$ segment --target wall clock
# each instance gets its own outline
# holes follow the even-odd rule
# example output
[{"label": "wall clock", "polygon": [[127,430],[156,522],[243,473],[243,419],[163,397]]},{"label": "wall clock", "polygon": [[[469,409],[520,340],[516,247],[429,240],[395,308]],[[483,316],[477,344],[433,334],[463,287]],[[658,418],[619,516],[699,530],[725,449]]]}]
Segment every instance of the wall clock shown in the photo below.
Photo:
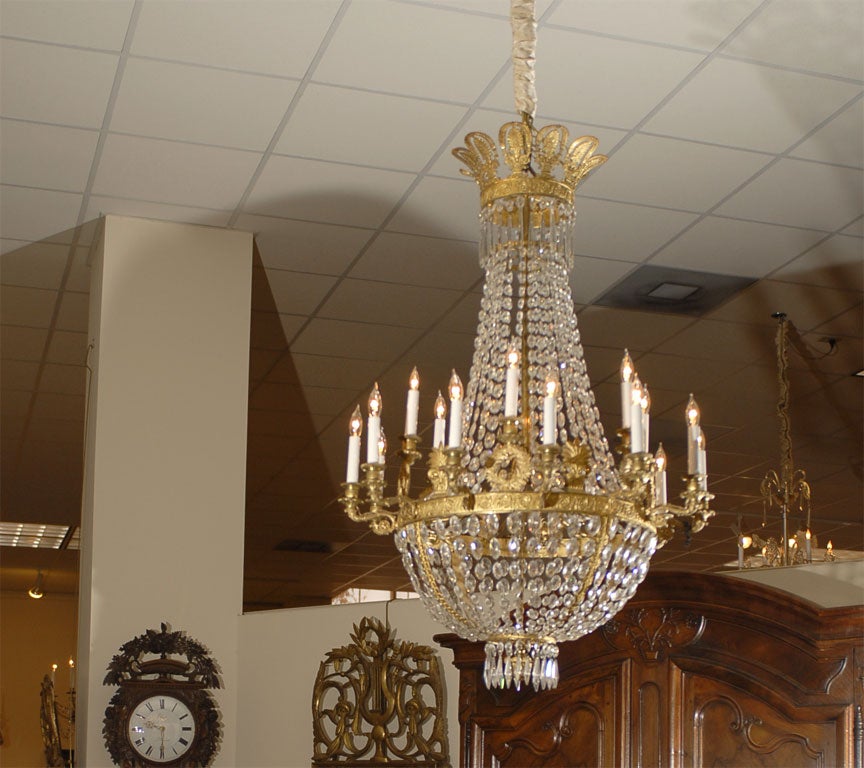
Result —
[{"label": "wall clock", "polygon": [[204,646],[181,631],[173,631],[163,622],[160,633],[151,629],[124,644],[110,662],[103,684],[119,686],[105,712],[103,730],[106,746],[115,764],[132,768],[151,766],[175,766],[179,768],[197,768],[209,765],[218,750],[221,734],[218,709],[208,689],[221,688],[216,664]]}]

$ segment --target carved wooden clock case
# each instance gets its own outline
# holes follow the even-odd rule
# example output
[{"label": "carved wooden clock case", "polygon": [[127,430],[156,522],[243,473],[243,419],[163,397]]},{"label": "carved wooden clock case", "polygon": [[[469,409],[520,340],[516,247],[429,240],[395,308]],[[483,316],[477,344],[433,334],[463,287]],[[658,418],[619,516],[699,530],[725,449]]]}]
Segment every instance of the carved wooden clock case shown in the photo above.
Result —
[{"label": "carved wooden clock case", "polygon": [[170,766],[178,768],[196,768],[209,765],[218,750],[221,734],[218,708],[207,689],[221,687],[215,662],[201,644],[179,631],[172,632],[163,622],[160,633],[150,629],[122,646],[109,665],[103,684],[119,686],[106,709],[103,730],[106,746],[115,764],[130,768],[142,768],[146,766]]},{"label": "carved wooden clock case", "polygon": [[861,713],[864,679],[864,606],[824,609],[785,593],[740,579],[697,573],[652,572],[625,608],[607,625],[580,640],[562,644],[559,659],[561,678],[558,688],[550,691],[487,690],[482,682],[483,646],[448,635],[435,636],[439,643],[452,649],[460,672],[459,713],[461,740],[460,765],[469,768],[528,768],[532,766],[676,768],[707,766],[794,768],[863,768],[864,736]]}]

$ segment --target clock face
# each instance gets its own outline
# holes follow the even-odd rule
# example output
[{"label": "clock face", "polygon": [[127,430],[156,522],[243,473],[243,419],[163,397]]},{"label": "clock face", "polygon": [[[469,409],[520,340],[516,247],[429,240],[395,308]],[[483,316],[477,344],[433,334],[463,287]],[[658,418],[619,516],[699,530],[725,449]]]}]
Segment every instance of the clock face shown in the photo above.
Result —
[{"label": "clock face", "polygon": [[195,720],[188,706],[181,700],[172,696],[160,694],[148,697],[137,704],[128,720],[128,738],[133,749],[143,758],[152,763],[170,763],[182,757],[192,746],[196,731]]}]

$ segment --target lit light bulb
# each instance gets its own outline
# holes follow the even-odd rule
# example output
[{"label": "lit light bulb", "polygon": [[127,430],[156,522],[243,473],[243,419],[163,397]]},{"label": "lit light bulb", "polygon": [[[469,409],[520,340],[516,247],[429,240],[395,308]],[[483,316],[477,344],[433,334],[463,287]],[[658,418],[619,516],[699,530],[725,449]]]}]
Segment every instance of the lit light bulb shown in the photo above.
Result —
[{"label": "lit light bulb", "polygon": [[622,382],[629,382],[634,372],[632,360],[627,349],[625,349],[625,353],[620,367],[621,379]]},{"label": "lit light bulb", "polygon": [[450,401],[462,400],[463,396],[463,386],[461,380],[454,370],[452,372],[451,378],[449,384]]},{"label": "lit light bulb", "polygon": [[439,389],[434,407],[435,413],[435,417],[438,419],[445,419],[447,412],[447,406],[446,401]]},{"label": "lit light bulb", "polygon": [[689,425],[694,426],[698,425],[700,422],[701,415],[699,407],[694,398],[691,392],[686,408],[686,418]]},{"label": "lit light bulb", "polygon": [[828,552],[832,552],[833,550],[833,544],[831,540],[829,540],[827,544],[826,548]]},{"label": "lit light bulb", "polygon": [[420,383],[420,379],[419,374],[416,367],[414,367],[411,372],[409,380],[409,386],[411,390],[419,390]]},{"label": "lit light bulb", "polygon": [[753,541],[751,535],[741,535],[741,545],[743,549],[747,549],[752,545]]},{"label": "lit light bulb", "polygon": [[790,549],[793,548],[797,548],[797,540],[794,538],[790,538],[788,541],[788,546]]},{"label": "lit light bulb", "polygon": [[351,416],[349,424],[349,434],[352,436],[359,437],[362,432],[362,418],[359,405],[355,407],[355,408]]},{"label": "lit light bulb", "polygon": [[547,396],[552,396],[556,395],[558,387],[558,382],[554,379],[551,378],[546,381],[545,387]]},{"label": "lit light bulb", "polygon": [[643,413],[649,413],[651,405],[651,398],[648,389],[647,384],[642,383],[641,387],[641,391],[640,406]]},{"label": "lit light bulb", "polygon": [[517,367],[519,362],[519,352],[515,349],[511,349],[508,353],[507,360],[509,367]]},{"label": "lit light bulb", "polygon": [[808,528],[805,532],[805,537],[808,542],[811,538],[811,532]]},{"label": "lit light bulb", "polygon": [[666,471],[667,465],[667,456],[663,447],[662,443],[658,443],[658,449],[655,455],[655,460],[658,471],[662,472]]},{"label": "lit light bulb", "polygon": [[382,398],[376,381],[370,394],[368,402],[369,415],[374,416],[379,416],[382,408]]}]

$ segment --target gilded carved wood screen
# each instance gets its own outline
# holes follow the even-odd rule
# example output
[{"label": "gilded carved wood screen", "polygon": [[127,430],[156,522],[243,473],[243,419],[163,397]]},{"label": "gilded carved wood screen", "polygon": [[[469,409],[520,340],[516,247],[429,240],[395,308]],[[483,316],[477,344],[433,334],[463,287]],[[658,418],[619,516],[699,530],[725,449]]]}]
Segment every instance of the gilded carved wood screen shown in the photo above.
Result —
[{"label": "gilded carved wood screen", "polygon": [[864,669],[864,606],[825,610],[782,593],[739,579],[700,574],[657,572],[650,575],[628,605],[615,619],[593,634],[561,647],[561,682],[555,691],[487,691],[482,682],[483,647],[448,635],[435,636],[438,642],[453,650],[460,675],[461,766],[474,767],[528,768],[532,766],[673,768],[761,766],[771,768],[861,766],[861,710]]},{"label": "gilded carved wood screen", "polygon": [[376,619],[367,617],[354,626],[350,644],[331,650],[320,664],[313,695],[313,766],[428,766],[432,768],[446,768],[450,765],[443,680],[436,652],[427,646],[395,639],[393,630]]}]

